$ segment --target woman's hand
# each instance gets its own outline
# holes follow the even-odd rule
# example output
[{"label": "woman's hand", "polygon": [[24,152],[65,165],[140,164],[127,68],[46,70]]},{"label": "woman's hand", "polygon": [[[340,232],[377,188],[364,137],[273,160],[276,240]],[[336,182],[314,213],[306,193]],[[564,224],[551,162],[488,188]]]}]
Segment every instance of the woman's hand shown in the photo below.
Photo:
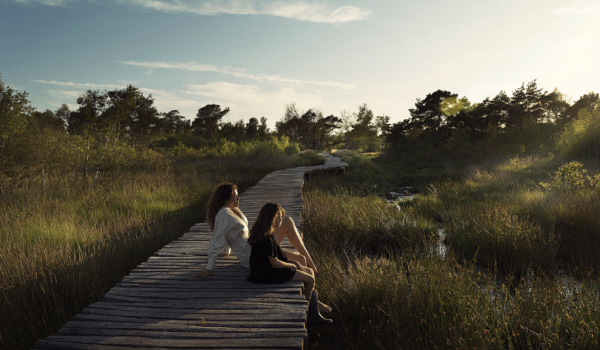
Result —
[{"label": "woman's hand", "polygon": [[202,271],[193,275],[192,277],[204,277],[202,278],[212,275],[212,270],[206,270]]},{"label": "woman's hand", "polygon": [[306,272],[304,268],[299,262],[292,260],[290,260],[293,264],[295,268],[293,269],[296,271],[300,270],[298,271]]}]

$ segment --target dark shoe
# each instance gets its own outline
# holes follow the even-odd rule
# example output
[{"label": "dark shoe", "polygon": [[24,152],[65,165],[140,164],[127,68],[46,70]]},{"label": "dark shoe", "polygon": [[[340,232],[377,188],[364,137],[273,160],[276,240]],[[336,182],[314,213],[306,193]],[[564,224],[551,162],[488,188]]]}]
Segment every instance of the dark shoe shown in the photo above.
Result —
[{"label": "dark shoe", "polygon": [[333,322],[331,319],[327,319],[322,316],[319,311],[318,298],[317,290],[313,290],[309,304],[308,311],[308,322],[307,322],[309,326],[330,324]]}]

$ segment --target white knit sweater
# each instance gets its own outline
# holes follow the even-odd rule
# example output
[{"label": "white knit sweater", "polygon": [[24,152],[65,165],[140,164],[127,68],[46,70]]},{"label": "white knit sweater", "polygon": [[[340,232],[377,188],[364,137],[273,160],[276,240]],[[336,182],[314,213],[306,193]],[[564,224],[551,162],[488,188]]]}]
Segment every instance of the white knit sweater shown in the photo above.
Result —
[{"label": "white knit sweater", "polygon": [[249,232],[248,227],[248,221],[244,214],[238,209],[242,216],[240,219],[229,207],[223,206],[216,215],[214,230],[209,243],[207,270],[213,270],[218,255],[223,251],[227,253],[233,252],[243,266],[249,268],[249,262],[251,250],[251,246],[247,242]]}]

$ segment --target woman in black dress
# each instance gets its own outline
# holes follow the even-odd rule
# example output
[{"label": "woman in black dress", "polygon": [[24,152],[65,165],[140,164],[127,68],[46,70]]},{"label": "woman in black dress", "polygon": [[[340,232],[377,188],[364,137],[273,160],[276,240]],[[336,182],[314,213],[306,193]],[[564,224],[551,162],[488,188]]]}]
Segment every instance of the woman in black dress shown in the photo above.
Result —
[{"label": "woman in black dress", "polygon": [[304,295],[309,303],[309,324],[325,324],[333,322],[322,317],[319,312],[331,312],[331,307],[319,302],[316,290],[313,290],[315,285],[314,271],[310,268],[288,258],[281,249],[274,234],[275,228],[280,227],[286,211],[277,203],[266,203],[261,209],[256,220],[251,228],[248,240],[248,244],[252,247],[250,257],[250,265],[251,273],[247,280],[257,283],[280,283],[292,280],[304,281]]}]

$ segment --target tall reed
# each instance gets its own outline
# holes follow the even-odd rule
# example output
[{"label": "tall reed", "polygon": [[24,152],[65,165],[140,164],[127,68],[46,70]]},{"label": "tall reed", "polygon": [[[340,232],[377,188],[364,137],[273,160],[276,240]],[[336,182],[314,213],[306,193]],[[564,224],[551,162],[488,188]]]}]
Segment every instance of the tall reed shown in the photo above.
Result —
[{"label": "tall reed", "polygon": [[[427,198],[416,198],[411,205],[417,212],[440,221],[446,229],[448,242],[456,252],[469,259],[476,255],[480,263],[489,267],[494,266],[507,273],[520,274],[529,267],[553,272],[556,268],[569,266],[573,272],[576,267],[581,271],[600,269],[600,227],[597,219],[600,215],[600,186],[596,185],[592,176],[589,181],[572,182],[566,174],[551,176],[555,172],[560,174],[563,161],[555,158],[515,158],[495,166],[472,166],[466,170],[462,179],[432,184],[426,194]],[[576,173],[571,178],[579,179]]]},{"label": "tall reed", "polygon": [[[354,183],[347,184],[348,179],[357,181],[351,165],[347,170],[348,178],[316,179],[304,184],[303,230],[306,243],[320,272],[317,276],[317,287],[321,299],[333,307],[333,325],[309,328],[308,349],[525,349],[598,348],[600,339],[600,300],[597,289],[600,280],[591,273],[582,274],[579,280],[560,274],[548,273],[525,268],[522,277],[518,279],[506,274],[499,274],[497,259],[507,257],[505,251],[515,248],[505,247],[502,253],[487,252],[489,270],[482,269],[477,261],[449,251],[445,258],[391,244],[378,245],[389,249],[364,249],[366,241],[376,241],[380,228],[392,217],[381,214],[382,207],[374,204],[381,200],[363,193],[353,194],[348,188],[356,188]],[[415,217],[439,215],[439,219],[453,218],[439,209],[448,204],[447,211],[458,205],[464,221],[476,216],[478,230],[489,230],[490,237],[507,236],[504,243],[488,239],[488,247],[518,246],[517,252],[526,254],[545,246],[531,237],[544,228],[526,220],[518,210],[502,206],[499,200],[503,194],[490,193],[494,200],[488,203],[485,192],[480,192],[475,181],[471,186],[453,182],[437,192],[438,196],[419,197],[401,206],[404,212]],[[521,190],[528,188],[524,184],[531,176],[517,172],[506,176],[522,177],[523,181],[485,185],[503,188],[512,186]],[[413,237],[420,237],[418,226],[409,224]],[[466,238],[475,242],[488,238],[472,235]],[[505,195],[517,198],[521,192],[515,191]],[[494,215],[486,222],[478,222],[487,215]],[[523,270],[523,262],[504,262],[518,265]]]},{"label": "tall reed", "polygon": [[242,191],[260,180],[265,175],[277,169],[323,161],[311,155],[289,157],[285,156],[253,159],[239,158],[208,159],[191,162],[175,161],[167,175],[138,175],[129,179],[91,190],[59,189],[52,192],[32,189],[19,190],[7,201],[0,204],[0,239],[3,243],[0,248],[0,347],[8,349],[28,349],[39,339],[54,333],[84,307],[100,299],[117,282],[133,268],[157,250],[182,234],[192,225],[205,220],[205,206],[212,189],[219,181],[234,181]]}]

